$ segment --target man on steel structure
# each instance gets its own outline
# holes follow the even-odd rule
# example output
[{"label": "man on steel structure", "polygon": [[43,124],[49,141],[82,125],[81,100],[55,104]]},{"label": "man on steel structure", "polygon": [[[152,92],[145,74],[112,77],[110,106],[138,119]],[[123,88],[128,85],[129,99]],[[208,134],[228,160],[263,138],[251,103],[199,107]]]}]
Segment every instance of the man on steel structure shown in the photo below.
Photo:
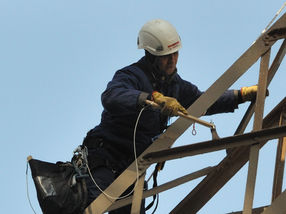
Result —
[{"label": "man on steel structure", "polygon": [[[148,21],[141,29],[138,36],[138,49],[145,49],[145,56],[135,63],[121,69],[116,72],[113,78],[108,84],[106,89],[102,94],[101,100],[104,108],[100,124],[88,132],[83,144],[88,150],[88,161],[91,172],[93,178],[87,178],[88,198],[88,205],[96,198],[115,180],[117,176],[129,166],[134,160],[134,143],[135,145],[137,157],[152,143],[154,138],[162,133],[167,127],[168,118],[172,116],[177,116],[179,111],[187,115],[186,109],[200,97],[203,93],[198,87],[180,77],[177,70],[176,66],[181,46],[181,40],[175,28],[167,21],[160,19]],[[239,104],[256,98],[257,86],[250,87],[244,87],[239,90],[228,90],[207,110],[206,115],[228,112],[232,112],[237,109]],[[151,100],[160,105],[161,109],[154,109],[150,107],[146,107],[146,99]],[[133,141],[135,124],[138,117],[139,113],[144,106],[145,108],[141,115],[136,131],[136,142]],[[130,213],[130,205],[109,213]],[[146,213],[143,207],[140,213]]]}]

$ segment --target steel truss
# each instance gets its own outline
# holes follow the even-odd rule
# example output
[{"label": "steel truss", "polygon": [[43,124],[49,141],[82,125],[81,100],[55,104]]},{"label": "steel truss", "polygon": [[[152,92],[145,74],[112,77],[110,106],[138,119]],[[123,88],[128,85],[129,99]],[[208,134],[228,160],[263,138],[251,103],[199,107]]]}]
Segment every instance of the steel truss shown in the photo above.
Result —
[{"label": "steel truss", "polygon": [[[205,177],[170,213],[175,214],[196,213],[242,168],[249,160],[249,164],[245,197],[243,212],[235,212],[246,214],[252,213],[277,214],[286,212],[286,192],[282,192],[282,186],[284,167],[284,162],[286,147],[286,97],[281,101],[267,116],[263,118],[264,103],[266,91],[281,63],[286,53],[286,13],[279,19],[263,34],[252,45],[193,105],[188,108],[189,114],[198,117],[202,116],[211,105],[260,58],[260,68],[258,84],[258,91],[256,101],[251,103],[233,136],[185,146],[181,147],[171,148],[174,142],[191,126],[193,122],[184,118],[180,117],[149,147],[138,157],[139,168],[137,172],[135,161],[104,191],[108,194],[114,197],[110,198],[103,194],[96,198],[85,211],[85,214],[100,214],[123,206],[132,203],[132,208],[131,213],[139,213],[142,199],[169,189],[196,178],[203,176]],[[178,158],[219,150],[227,149],[227,155],[217,166],[205,168],[169,182],[152,189],[143,191],[143,185],[146,171],[151,164]],[[279,139],[277,151],[276,164],[274,178],[272,202],[269,206],[252,209],[259,151],[270,139]],[[270,67],[269,63],[271,48],[280,38],[284,40]],[[128,189],[133,183],[137,182],[133,196],[119,200],[115,199]],[[244,134],[244,131],[254,113],[253,132]]]}]

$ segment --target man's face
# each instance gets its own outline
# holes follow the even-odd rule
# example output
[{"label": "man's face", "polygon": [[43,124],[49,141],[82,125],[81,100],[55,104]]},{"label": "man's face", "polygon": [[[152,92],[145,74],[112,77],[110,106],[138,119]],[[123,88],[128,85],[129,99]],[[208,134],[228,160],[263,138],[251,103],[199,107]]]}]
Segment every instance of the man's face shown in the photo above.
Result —
[{"label": "man's face", "polygon": [[176,52],[168,55],[156,57],[156,63],[158,67],[161,71],[163,71],[168,75],[170,75],[175,71],[177,62],[178,60],[178,52]]}]

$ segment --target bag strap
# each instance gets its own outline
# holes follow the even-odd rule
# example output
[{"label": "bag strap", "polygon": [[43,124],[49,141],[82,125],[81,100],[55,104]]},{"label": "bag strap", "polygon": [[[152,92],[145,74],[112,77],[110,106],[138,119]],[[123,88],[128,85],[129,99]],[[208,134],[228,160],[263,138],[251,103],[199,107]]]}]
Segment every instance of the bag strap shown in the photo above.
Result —
[{"label": "bag strap", "polygon": [[[157,187],[157,180],[158,172],[163,169],[165,162],[161,162],[163,163],[157,163],[157,164],[154,170],[153,177],[153,188]],[[145,211],[149,210],[154,204],[155,200],[156,200],[157,194],[155,194],[154,196],[153,194],[153,199],[145,209]],[[154,213],[157,208],[157,205],[155,209],[153,212]]]}]

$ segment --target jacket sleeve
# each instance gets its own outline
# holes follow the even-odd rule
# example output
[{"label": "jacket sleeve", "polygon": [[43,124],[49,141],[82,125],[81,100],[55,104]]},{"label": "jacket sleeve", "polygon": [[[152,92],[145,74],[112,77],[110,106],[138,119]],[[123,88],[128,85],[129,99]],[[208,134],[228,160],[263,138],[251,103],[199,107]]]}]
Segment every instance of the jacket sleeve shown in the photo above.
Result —
[{"label": "jacket sleeve", "polygon": [[238,98],[237,91],[235,90],[226,90],[221,97],[207,110],[206,115],[210,115],[220,113],[234,112],[234,110],[238,108]]},{"label": "jacket sleeve", "polygon": [[[206,115],[210,115],[219,113],[232,112],[236,109],[238,108],[238,98],[237,91],[235,90],[226,90],[228,91],[224,92],[222,96],[207,110]],[[178,80],[180,85],[179,102],[186,108],[190,107],[204,92],[200,91],[197,86],[196,86],[189,82],[181,79],[180,77]]]},{"label": "jacket sleeve", "polygon": [[140,75],[133,72],[129,70],[118,70],[115,74],[112,80],[108,84],[106,90],[102,93],[101,98],[103,106],[106,110],[114,114],[124,115],[124,113],[128,113],[128,109],[133,111],[140,106],[139,105],[138,101],[144,102],[143,101],[148,98],[146,97],[150,94],[142,91],[143,87],[144,81]]}]

